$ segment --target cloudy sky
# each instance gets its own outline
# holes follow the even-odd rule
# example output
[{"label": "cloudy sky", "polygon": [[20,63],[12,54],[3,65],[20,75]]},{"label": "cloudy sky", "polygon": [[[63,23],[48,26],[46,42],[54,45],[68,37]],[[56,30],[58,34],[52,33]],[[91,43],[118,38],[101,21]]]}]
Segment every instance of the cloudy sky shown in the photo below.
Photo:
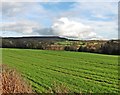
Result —
[{"label": "cloudy sky", "polygon": [[52,36],[52,35],[65,37],[77,39],[113,39],[118,38],[118,4],[117,0],[111,1],[113,0],[108,0],[112,2],[107,2],[96,0],[96,2],[88,2],[88,0],[82,0],[85,2],[80,2],[77,0],[73,0],[73,2],[68,2],[70,0],[66,0],[67,2],[63,2],[59,0],[57,0],[54,2],[49,2],[49,0],[45,0],[33,2],[33,0],[29,0],[29,2],[20,2],[16,2],[19,0],[12,0],[15,2],[8,2],[7,0],[3,0],[1,3],[2,5],[0,9],[2,9],[0,17],[0,23],[2,27],[0,27],[0,32],[1,30],[0,36]]}]

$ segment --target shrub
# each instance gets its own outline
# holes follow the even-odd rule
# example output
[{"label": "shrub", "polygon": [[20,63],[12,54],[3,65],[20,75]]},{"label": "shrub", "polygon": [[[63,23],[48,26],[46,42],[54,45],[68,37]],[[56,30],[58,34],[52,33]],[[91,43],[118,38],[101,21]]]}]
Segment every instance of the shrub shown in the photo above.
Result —
[{"label": "shrub", "polygon": [[31,86],[22,78],[20,74],[19,74],[13,69],[8,68],[6,65],[2,65],[2,74],[1,72],[2,79],[1,77],[2,85],[2,92],[3,94],[14,93],[33,93],[32,90]]}]

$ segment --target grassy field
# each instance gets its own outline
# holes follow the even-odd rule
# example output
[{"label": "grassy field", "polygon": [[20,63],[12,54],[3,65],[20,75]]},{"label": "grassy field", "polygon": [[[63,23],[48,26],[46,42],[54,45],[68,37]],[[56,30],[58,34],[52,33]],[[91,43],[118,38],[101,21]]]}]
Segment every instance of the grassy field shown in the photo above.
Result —
[{"label": "grassy field", "polygon": [[101,93],[115,93],[119,92],[118,85],[118,57],[116,56],[109,55],[95,54],[79,52],[56,51],[39,50],[26,49],[2,49],[2,63],[9,65],[11,67],[15,68],[20,72],[21,72],[24,77],[30,82],[33,88],[36,92],[46,92],[51,88],[54,83],[54,82],[63,84],[67,87],[68,87],[71,92],[80,92],[84,93],[88,92]]}]

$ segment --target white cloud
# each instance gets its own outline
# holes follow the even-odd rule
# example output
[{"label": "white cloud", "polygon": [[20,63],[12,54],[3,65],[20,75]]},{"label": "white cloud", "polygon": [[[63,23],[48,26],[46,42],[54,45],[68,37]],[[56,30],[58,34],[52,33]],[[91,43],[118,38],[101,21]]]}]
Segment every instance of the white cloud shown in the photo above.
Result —
[{"label": "white cloud", "polygon": [[74,9],[73,10],[81,12],[80,13],[84,12],[82,13],[87,12],[89,12],[93,15],[98,15],[105,16],[110,14],[117,15],[118,13],[118,3],[112,2],[98,2],[100,3],[96,2],[78,2],[80,3],[75,3],[73,6]]},{"label": "white cloud", "polygon": [[[80,3],[75,3],[73,6],[73,8],[71,12],[69,12],[69,16],[73,16],[71,17],[74,18],[74,19],[83,23],[89,25],[94,28],[94,30],[96,34],[104,37],[105,38],[110,39],[116,37],[114,38],[118,38],[118,3],[113,2],[109,3],[111,2],[93,2],[95,3],[91,2],[78,2]],[[85,14],[88,13],[90,14]],[[102,38],[101,36],[100,38]],[[77,17],[78,16],[80,17]]]},{"label": "white cloud", "polygon": [[55,21],[51,27],[52,28],[46,28],[42,26],[42,25],[38,23],[33,21],[34,22],[27,20],[29,21],[25,20],[14,22],[5,22],[0,24],[2,24],[1,26],[3,27],[1,27],[4,34],[4,31],[10,31],[18,33],[21,33],[23,35],[53,35],[66,37],[70,38],[81,39],[111,39],[111,35],[114,37],[112,38],[117,38],[118,33],[117,28],[118,30],[117,22],[113,22],[99,21],[80,20],[81,21],[77,20],[73,20],[72,18],[72,20],[65,17],[63,17]]},{"label": "white cloud", "polygon": [[7,1],[12,2],[118,2],[120,0],[2,0],[2,2],[9,2]]},{"label": "white cloud", "polygon": [[18,19],[17,15],[18,16],[20,17],[18,18],[25,18],[26,15],[31,15],[33,13],[37,15],[40,13],[41,14],[46,13],[46,11],[39,3],[35,2],[3,2],[2,5],[2,12],[3,18],[7,18],[6,17],[10,19],[12,17]]},{"label": "white cloud", "polygon": [[100,39],[103,37],[98,36],[94,31],[93,27],[86,25],[80,22],[69,19],[65,17],[61,17],[61,18],[54,22],[52,26],[50,27],[52,28],[45,28],[41,25],[35,22],[28,21],[26,20],[14,22],[6,22],[2,23],[2,27],[1,31],[3,31],[3,33],[7,31],[13,31],[11,32],[21,33],[23,35],[45,35],[43,36],[52,35],[60,36],[64,37],[78,39]]},{"label": "white cloud", "polygon": [[[7,3],[9,2],[4,2],[6,3],[2,3],[2,13],[3,17],[8,16],[8,17],[12,17],[19,14],[19,13],[25,15],[23,14],[25,10],[26,10],[26,8],[23,3],[19,3],[11,2]],[[22,11],[23,9],[24,11]]]},{"label": "white cloud", "polygon": [[82,23],[77,21],[71,20],[65,17],[63,17],[57,20],[57,21],[53,23],[52,28],[52,29],[55,35],[56,34],[57,35],[66,37],[71,38],[83,39],[87,39],[96,38],[97,36],[98,35],[94,32],[92,31],[95,30],[91,27],[87,25],[83,24]]},{"label": "white cloud", "polygon": [[1,31],[4,33],[4,31],[10,31],[18,33],[17,32],[24,34],[24,35],[29,34],[35,34],[34,31],[35,30],[43,27],[39,24],[34,22],[29,21],[25,20],[27,21],[23,21],[11,22],[6,22],[2,23],[2,26],[0,30]]},{"label": "white cloud", "polygon": [[[3,18],[6,17],[5,20],[6,21],[12,21],[11,18],[15,18],[15,20],[11,23],[4,23],[3,26],[6,31],[11,31],[20,32],[23,34],[27,34],[49,35],[56,35],[70,37],[86,39],[96,39],[105,37],[110,38],[117,36],[117,11],[117,3],[99,2],[95,3],[89,2],[85,1],[87,2],[82,2],[75,3],[71,9],[67,11],[58,12],[58,13],[53,11],[49,11],[41,6],[41,3],[29,3],[31,2],[23,3],[17,3],[13,2],[11,3],[9,2],[3,3],[3,9],[2,7],[3,14]],[[50,19],[52,23],[53,20],[52,30],[50,29],[42,29],[41,25],[36,22],[38,22],[42,24],[43,22],[39,20],[42,20],[46,19],[46,18]],[[34,14],[34,16],[35,16],[33,20],[37,18],[38,20],[39,21],[30,21],[33,19],[29,19],[29,22],[26,18],[28,17],[25,15],[29,15]],[[86,12],[90,12],[92,14],[90,15],[86,15],[85,11]],[[110,21],[105,21],[100,19],[108,19],[109,17]],[[62,18],[58,19],[58,17],[68,17],[66,18]],[[57,17],[58,20],[54,22],[54,21]],[[92,17],[98,19],[92,19]],[[14,0],[16,1],[18,0]],[[111,15],[112,13],[112,17]]]},{"label": "white cloud", "polygon": [[43,0],[2,0],[2,2],[36,2],[41,1]]},{"label": "white cloud", "polygon": [[94,31],[99,35],[103,36],[105,38],[110,39],[116,37],[114,38],[118,38],[118,22],[113,20],[114,21],[97,21],[83,20],[84,21],[80,20],[83,22],[91,26],[92,27],[94,27]]}]

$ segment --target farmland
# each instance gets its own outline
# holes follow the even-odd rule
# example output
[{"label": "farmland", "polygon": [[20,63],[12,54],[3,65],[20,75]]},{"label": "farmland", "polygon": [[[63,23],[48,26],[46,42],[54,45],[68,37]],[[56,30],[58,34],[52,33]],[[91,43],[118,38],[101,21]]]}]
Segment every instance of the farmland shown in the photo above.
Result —
[{"label": "farmland", "polygon": [[2,62],[10,67],[14,68],[21,73],[23,77],[31,83],[33,90],[39,93],[42,92],[46,92],[51,88],[53,83],[55,82],[57,83],[61,83],[68,87],[70,90],[70,92],[75,92],[79,93],[80,92],[84,93],[88,92],[99,93],[117,93],[119,92],[118,83],[118,56],[108,55],[97,54],[78,52],[56,51],[42,50],[22,49],[2,49]]}]

